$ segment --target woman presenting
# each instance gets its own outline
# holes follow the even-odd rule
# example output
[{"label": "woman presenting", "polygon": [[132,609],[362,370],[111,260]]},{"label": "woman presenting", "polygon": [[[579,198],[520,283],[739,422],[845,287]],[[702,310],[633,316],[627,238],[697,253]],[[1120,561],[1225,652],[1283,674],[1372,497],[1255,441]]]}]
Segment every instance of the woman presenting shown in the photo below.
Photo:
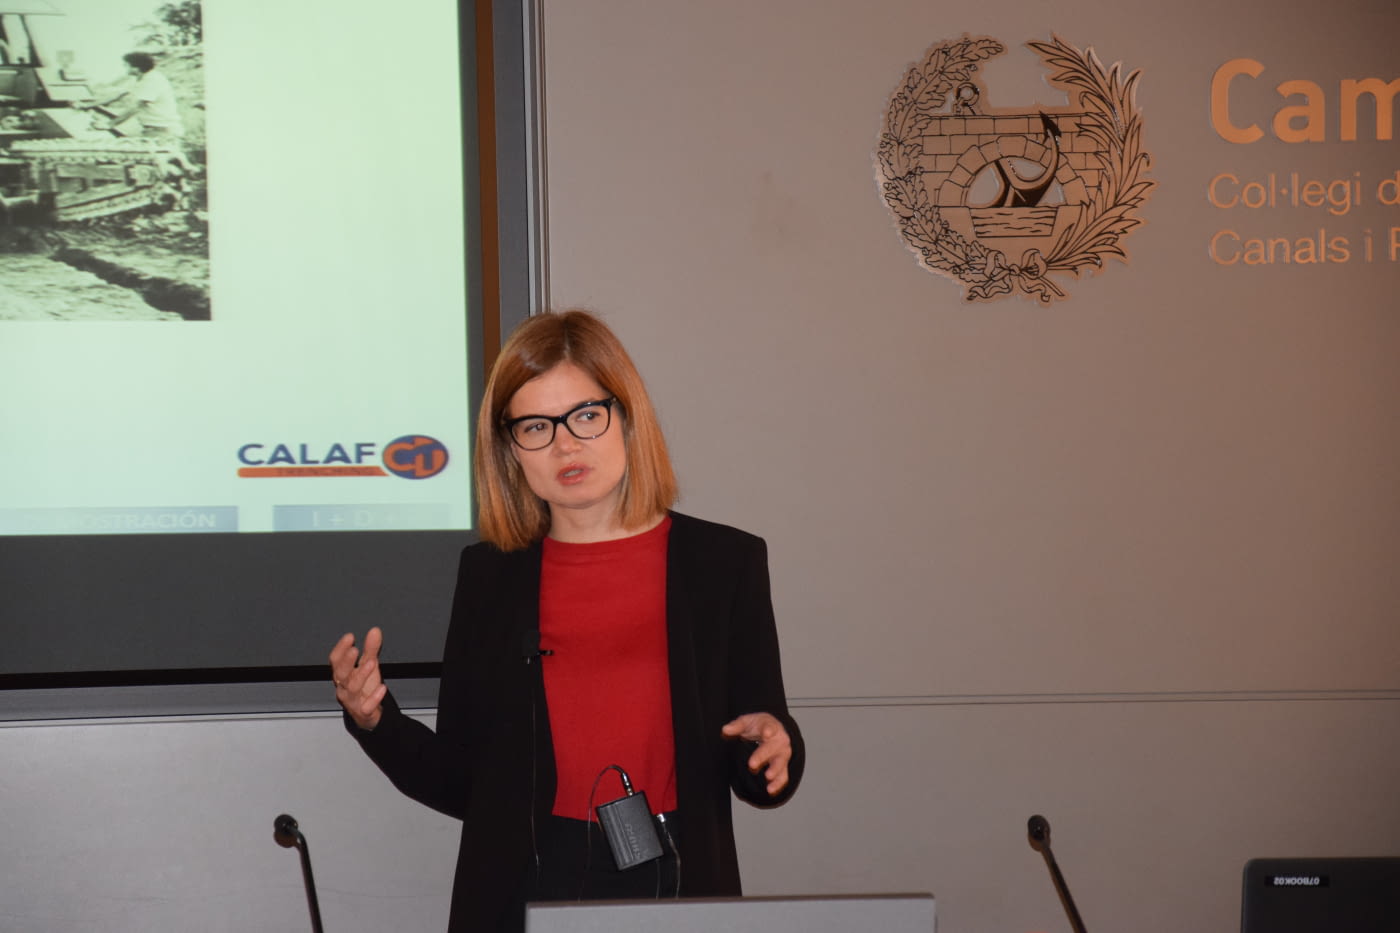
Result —
[{"label": "woman presenting", "polygon": [[[766,808],[786,802],[798,785],[806,758],[800,731],[787,711],[763,540],[741,531],[669,511],[678,494],[664,439],[641,378],[615,335],[590,313],[572,311],[529,318],[507,340],[488,380],[477,426],[475,473],[481,542],[463,550],[444,656],[436,731],[400,712],[379,673],[382,632],[371,628],[361,650],[347,633],[330,653],[332,674],[350,733],[400,791],[464,823],[452,898],[450,930],[521,930],[526,901],[739,895],[741,891],[730,806],[731,792],[751,804]],[[620,871],[597,821],[597,808],[633,789],[645,793],[663,855]]]}]

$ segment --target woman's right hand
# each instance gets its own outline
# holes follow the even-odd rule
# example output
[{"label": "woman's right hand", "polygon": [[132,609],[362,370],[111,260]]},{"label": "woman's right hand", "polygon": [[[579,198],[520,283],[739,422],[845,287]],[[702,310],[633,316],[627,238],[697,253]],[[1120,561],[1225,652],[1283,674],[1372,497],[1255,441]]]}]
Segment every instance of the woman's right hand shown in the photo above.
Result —
[{"label": "woman's right hand", "polygon": [[356,646],[354,633],[347,633],[337,642],[329,657],[337,700],[362,730],[371,731],[378,725],[382,714],[382,701],[387,692],[380,673],[378,658],[383,640],[382,630],[375,626],[366,634],[363,656]]}]

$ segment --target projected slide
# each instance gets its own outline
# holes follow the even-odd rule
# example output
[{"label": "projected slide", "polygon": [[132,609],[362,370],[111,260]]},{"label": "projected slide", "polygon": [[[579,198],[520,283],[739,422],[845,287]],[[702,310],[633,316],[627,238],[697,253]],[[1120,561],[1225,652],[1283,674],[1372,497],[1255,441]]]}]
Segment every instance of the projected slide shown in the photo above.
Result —
[{"label": "projected slide", "polygon": [[467,309],[457,8],[454,0],[401,0],[393,4],[346,4],[339,0],[160,2],[152,0],[25,0],[0,17],[0,402],[4,444],[0,467],[0,535],[21,536],[466,529],[470,525]]}]

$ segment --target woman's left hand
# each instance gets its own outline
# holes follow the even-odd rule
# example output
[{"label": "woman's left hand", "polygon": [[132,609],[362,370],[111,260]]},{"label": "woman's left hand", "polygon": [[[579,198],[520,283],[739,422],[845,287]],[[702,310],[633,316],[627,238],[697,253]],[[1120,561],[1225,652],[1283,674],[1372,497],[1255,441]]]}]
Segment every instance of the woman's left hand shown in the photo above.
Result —
[{"label": "woman's left hand", "polygon": [[767,783],[767,791],[770,796],[776,796],[788,784],[788,765],[792,755],[791,740],[783,724],[774,715],[763,712],[743,714],[722,727],[722,735],[728,739],[741,739],[759,743],[748,762],[749,771],[756,774],[763,770]]}]

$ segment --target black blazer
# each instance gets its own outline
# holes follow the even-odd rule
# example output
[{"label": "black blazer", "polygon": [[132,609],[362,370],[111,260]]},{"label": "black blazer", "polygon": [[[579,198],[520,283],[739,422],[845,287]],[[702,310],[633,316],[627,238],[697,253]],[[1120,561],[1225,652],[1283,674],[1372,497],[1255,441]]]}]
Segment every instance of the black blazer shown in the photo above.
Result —
[{"label": "black blazer", "polygon": [[[541,547],[508,553],[480,543],[463,550],[444,657],[436,732],[401,713],[390,696],[376,730],[364,733],[346,716],[347,727],[392,782],[410,797],[464,822],[453,890],[450,931],[521,929],[522,887],[533,850],[532,828],[548,819],[555,795],[556,773],[540,660],[532,654],[538,644]],[[673,513],[668,545],[666,596],[670,684],[675,738],[682,892],[686,896],[738,896],[741,892],[730,805],[730,792],[759,807],[777,806],[793,795],[804,771],[805,753],[801,732],[787,711],[763,540],[736,529]],[[723,740],[721,726],[741,713],[770,712],[784,723],[794,746],[787,788],[770,799],[762,775],[751,775],[745,765],[753,744]]]}]

